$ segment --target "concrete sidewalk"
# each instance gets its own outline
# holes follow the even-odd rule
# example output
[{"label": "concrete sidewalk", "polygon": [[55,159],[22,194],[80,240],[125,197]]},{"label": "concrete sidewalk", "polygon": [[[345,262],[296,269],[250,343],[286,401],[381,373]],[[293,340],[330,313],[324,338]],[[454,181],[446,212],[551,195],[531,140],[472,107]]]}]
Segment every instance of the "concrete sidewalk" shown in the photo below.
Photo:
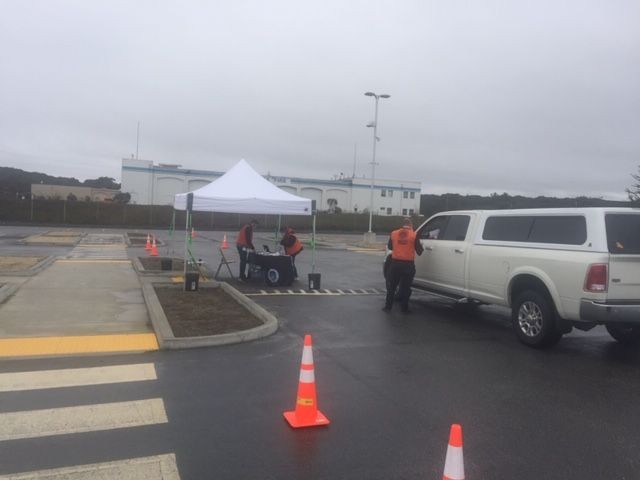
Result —
[{"label": "concrete sidewalk", "polygon": [[[116,351],[156,350],[158,346],[148,316],[139,280],[129,260],[79,257],[72,251],[68,259],[61,259],[23,284],[15,294],[0,307],[0,356],[45,355],[55,353],[78,353]],[[75,250],[86,248],[79,245]]]}]

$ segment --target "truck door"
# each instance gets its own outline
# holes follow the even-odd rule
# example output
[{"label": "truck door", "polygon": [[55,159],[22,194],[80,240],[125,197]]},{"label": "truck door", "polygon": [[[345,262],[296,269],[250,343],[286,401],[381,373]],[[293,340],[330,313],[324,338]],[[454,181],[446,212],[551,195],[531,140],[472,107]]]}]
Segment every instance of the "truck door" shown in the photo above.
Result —
[{"label": "truck door", "polygon": [[453,214],[435,217],[426,224],[419,232],[422,245],[425,250],[422,256],[416,260],[416,283],[421,284],[427,288],[450,294],[462,296],[466,296],[465,267],[468,245],[465,241],[467,237],[471,218],[470,214]]}]

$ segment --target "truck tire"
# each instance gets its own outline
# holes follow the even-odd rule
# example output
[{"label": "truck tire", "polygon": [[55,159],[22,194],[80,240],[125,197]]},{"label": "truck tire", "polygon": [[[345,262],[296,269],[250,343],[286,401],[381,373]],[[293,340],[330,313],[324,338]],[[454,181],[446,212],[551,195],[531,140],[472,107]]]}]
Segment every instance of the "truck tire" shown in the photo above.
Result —
[{"label": "truck tire", "polygon": [[274,287],[279,285],[280,279],[280,273],[277,269],[273,268],[268,268],[270,269],[266,270],[264,275],[265,277],[265,283],[269,286]]},{"label": "truck tire", "polygon": [[609,324],[605,326],[610,335],[621,344],[633,346],[640,344],[640,326],[636,325],[618,324]]},{"label": "truck tire", "polygon": [[541,348],[550,346],[555,344],[562,338],[562,332],[557,329],[555,309],[551,300],[545,295],[533,290],[526,290],[518,295],[512,306],[512,324],[517,337],[522,343],[535,348]]}]

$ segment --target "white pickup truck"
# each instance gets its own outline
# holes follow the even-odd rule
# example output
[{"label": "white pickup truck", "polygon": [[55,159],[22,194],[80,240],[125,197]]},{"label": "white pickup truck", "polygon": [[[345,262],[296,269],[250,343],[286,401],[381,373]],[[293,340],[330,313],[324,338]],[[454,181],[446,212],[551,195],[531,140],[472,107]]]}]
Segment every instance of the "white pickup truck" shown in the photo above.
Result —
[{"label": "white pickup truck", "polygon": [[467,305],[494,304],[511,307],[514,332],[523,343],[538,347],[552,345],[573,328],[588,330],[599,324],[604,324],[611,335],[621,343],[640,344],[640,209],[622,208],[576,208],[572,209],[539,209],[443,212],[433,216],[418,228],[418,232],[425,251],[416,261],[416,274],[413,286]]}]

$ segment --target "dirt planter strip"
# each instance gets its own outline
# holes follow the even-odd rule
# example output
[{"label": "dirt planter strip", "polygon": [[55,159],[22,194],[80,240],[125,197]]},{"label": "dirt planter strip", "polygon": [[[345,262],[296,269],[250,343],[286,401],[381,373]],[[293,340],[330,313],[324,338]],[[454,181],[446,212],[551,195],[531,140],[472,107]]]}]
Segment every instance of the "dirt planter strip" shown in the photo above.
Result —
[{"label": "dirt planter strip", "polygon": [[[166,283],[143,283],[143,294],[159,344],[162,349],[179,349],[223,345],[246,342],[269,336],[277,331],[278,325],[276,317],[232,287],[224,283],[219,283],[210,287],[200,287],[205,291],[212,288],[219,288],[226,293],[260,321],[261,325],[245,330],[214,335],[181,337],[176,337],[173,331],[156,293],[155,286],[162,288],[171,288],[182,291],[182,285],[173,285]],[[194,292],[182,292],[186,295],[190,295]]]},{"label": "dirt planter strip", "polygon": [[[133,257],[132,261],[134,268],[139,275],[144,276],[166,276],[170,277],[183,273],[183,260],[179,258],[159,257]],[[161,270],[160,263],[162,259],[167,259],[170,258],[172,261],[172,270]]]},{"label": "dirt planter strip", "polygon": [[56,260],[57,256],[40,257],[20,257],[16,256],[0,257],[0,276],[33,276],[43,270]]}]

